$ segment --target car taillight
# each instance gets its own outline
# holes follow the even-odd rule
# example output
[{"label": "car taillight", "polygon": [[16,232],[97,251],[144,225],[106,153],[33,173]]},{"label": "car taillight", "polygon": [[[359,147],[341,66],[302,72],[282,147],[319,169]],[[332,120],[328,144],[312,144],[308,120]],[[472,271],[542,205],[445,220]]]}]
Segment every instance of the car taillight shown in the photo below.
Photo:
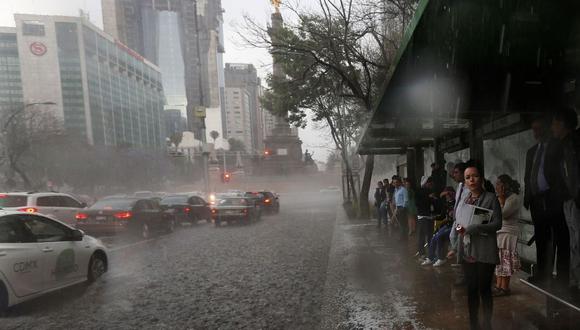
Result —
[{"label": "car taillight", "polygon": [[189,207],[185,207],[184,210],[185,213],[189,213],[191,210],[191,208]]},{"label": "car taillight", "polygon": [[33,207],[26,207],[24,208],[17,209],[19,210],[17,211],[29,213],[34,213],[38,212],[38,209]]},{"label": "car taillight", "polygon": [[78,213],[75,215],[75,219],[78,220],[84,220],[88,219],[88,215],[84,213]]},{"label": "car taillight", "polygon": [[246,209],[244,209],[242,210],[241,211],[242,214],[247,214],[248,212],[248,210]]},{"label": "car taillight", "polygon": [[264,201],[265,203],[269,203],[272,201],[269,199],[265,199]]},{"label": "car taillight", "polygon": [[217,214],[218,213],[217,209],[211,209],[211,213],[213,214]]},{"label": "car taillight", "polygon": [[118,219],[130,219],[132,217],[132,213],[127,211],[128,212],[119,212],[114,214],[114,217]]}]

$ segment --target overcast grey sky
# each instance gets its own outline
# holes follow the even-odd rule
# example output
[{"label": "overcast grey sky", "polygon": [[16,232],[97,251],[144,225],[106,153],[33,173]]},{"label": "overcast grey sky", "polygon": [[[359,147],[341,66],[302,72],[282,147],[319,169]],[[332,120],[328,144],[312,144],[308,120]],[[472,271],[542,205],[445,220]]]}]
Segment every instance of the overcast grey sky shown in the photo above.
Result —
[{"label": "overcast grey sky", "polygon": [[[224,16],[225,50],[225,63],[252,63],[258,70],[260,76],[264,78],[271,69],[271,58],[267,50],[253,48],[246,46],[238,35],[238,31],[243,30],[243,15],[247,14],[265,27],[273,10],[269,0],[222,0],[222,6],[225,11]],[[89,13],[91,21],[97,26],[102,27],[101,0],[0,0],[0,26],[14,26],[13,13],[78,16],[80,9]],[[300,136],[303,142],[303,150],[307,149],[315,151],[314,159],[325,161],[331,145],[331,141],[326,129],[322,129],[309,124],[306,130],[300,130]]]}]

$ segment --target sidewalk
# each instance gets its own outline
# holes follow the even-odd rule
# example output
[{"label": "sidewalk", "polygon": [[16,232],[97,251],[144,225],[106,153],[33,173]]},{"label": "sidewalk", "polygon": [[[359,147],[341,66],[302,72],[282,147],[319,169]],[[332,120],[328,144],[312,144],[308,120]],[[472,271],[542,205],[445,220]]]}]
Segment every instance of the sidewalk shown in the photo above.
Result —
[{"label": "sidewalk", "polygon": [[[325,298],[322,309],[321,328],[328,329],[464,329],[469,328],[467,302],[465,287],[454,287],[453,283],[460,268],[454,268],[447,264],[439,268],[420,266],[418,259],[413,257],[415,250],[415,237],[411,237],[407,242],[400,243],[396,230],[392,232],[384,227],[378,228],[376,220],[366,221],[348,220],[343,210],[339,206],[328,267],[327,281],[325,287]],[[546,316],[546,298],[519,282],[518,278],[512,278],[511,296],[494,298],[494,309],[493,324],[495,329],[561,329],[567,327],[549,322]]]}]

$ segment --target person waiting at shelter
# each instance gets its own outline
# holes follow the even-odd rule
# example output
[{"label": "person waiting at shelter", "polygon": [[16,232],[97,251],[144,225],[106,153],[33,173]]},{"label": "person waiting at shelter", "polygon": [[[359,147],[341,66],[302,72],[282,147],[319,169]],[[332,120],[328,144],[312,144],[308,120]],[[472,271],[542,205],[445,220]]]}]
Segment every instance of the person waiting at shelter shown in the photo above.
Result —
[{"label": "person waiting at shelter", "polygon": [[436,194],[440,194],[446,186],[447,180],[447,173],[444,168],[446,161],[442,159],[431,164],[432,171],[431,176],[433,180],[433,189]]},{"label": "person waiting at shelter", "polygon": [[580,141],[576,129],[578,125],[578,118],[575,109],[564,107],[557,110],[554,114],[551,128],[555,138],[559,139],[562,144],[562,157],[559,163],[562,173],[565,185],[562,192],[563,200],[563,210],[569,234],[570,256],[570,274],[569,283],[559,282],[560,285],[568,284],[577,295],[580,284],[580,180],[579,175],[580,175],[578,155],[580,151]]},{"label": "person waiting at shelter", "polygon": [[440,195],[443,197],[442,206],[440,209],[440,215],[443,219],[440,224],[438,229],[429,242],[428,249],[428,255],[421,264],[423,266],[433,265],[435,267],[443,266],[446,262],[445,251],[445,247],[449,242],[449,236],[453,223],[453,214],[455,203],[455,190],[451,187],[446,187]]},{"label": "person waiting at shelter", "polygon": [[393,176],[393,183],[395,187],[394,199],[395,207],[396,207],[395,214],[395,221],[397,222],[400,229],[401,239],[405,239],[408,233],[407,223],[409,200],[408,194],[407,190],[403,184],[401,177],[397,176]]},{"label": "person waiting at shelter", "polygon": [[528,280],[533,283],[544,284],[551,278],[554,261],[554,249],[556,252],[556,268],[559,282],[568,283],[570,254],[569,235],[563,211],[563,199],[562,194],[565,184],[563,180],[558,160],[563,158],[560,140],[551,138],[547,119],[543,117],[536,117],[531,125],[532,133],[537,143],[528,150],[526,156],[524,203],[524,207],[530,211],[534,227],[534,235],[536,250],[536,266],[532,276]]},{"label": "person waiting at shelter", "polygon": [[[456,210],[459,204],[464,203],[464,197],[468,194],[468,190],[464,183],[464,172],[466,168],[466,163],[460,162],[455,164],[453,169],[452,176],[453,180],[457,183],[457,188],[455,196],[455,204],[453,208],[453,221],[457,220],[456,219]],[[455,259],[456,263],[451,266],[459,266],[463,263],[461,259],[455,252],[456,251],[459,238],[456,231],[451,229],[456,227],[455,222],[449,232],[450,250],[447,256],[448,259]],[[462,286],[466,284],[465,278],[462,272],[460,272],[454,284],[456,286]]]},{"label": "person waiting at shelter", "polygon": [[433,235],[434,223],[435,216],[440,213],[439,200],[432,191],[433,181],[431,177],[425,179],[421,186],[421,188],[416,191],[415,198],[417,213],[417,252],[415,256],[420,257],[425,257],[425,245],[430,242]]},{"label": "person waiting at shelter", "polygon": [[407,225],[409,237],[415,234],[416,228],[417,218],[416,220],[417,214],[416,199],[414,185],[411,179],[405,177],[404,181],[405,187],[407,190],[409,200],[407,212],[408,216],[407,217]]},{"label": "person waiting at shelter", "polygon": [[521,207],[521,200],[519,196],[520,190],[520,184],[509,176],[505,174],[499,176],[496,182],[496,194],[501,208],[503,220],[501,229],[497,233],[497,238],[500,262],[496,267],[495,271],[496,279],[496,284],[494,292],[494,296],[500,296],[509,295],[511,291],[509,287],[511,278],[520,268],[520,259],[517,250],[517,245],[519,229],[517,218],[518,213]]},{"label": "person waiting at shelter", "polygon": [[377,213],[378,226],[380,227],[382,222],[386,222],[386,212],[382,209],[381,208],[384,204],[386,200],[387,196],[386,195],[386,191],[384,185],[382,181],[378,181],[376,189],[374,195],[375,202],[374,203]]},{"label": "person waiting at shelter", "polygon": [[385,190],[386,196],[386,197],[385,201],[381,204],[381,209],[386,220],[386,224],[390,223],[390,219],[392,219],[393,212],[392,211],[391,205],[393,200],[394,192],[394,188],[387,178],[386,178],[384,179],[383,180],[383,185]]},{"label": "person waiting at shelter", "polygon": [[[480,329],[479,322],[479,307],[481,303],[483,314],[483,329],[491,329],[491,322],[493,310],[493,303],[491,287],[495,268],[499,261],[496,232],[502,227],[502,218],[501,207],[495,194],[484,190],[483,168],[478,161],[473,160],[468,162],[464,174],[465,185],[468,189],[468,194],[463,198],[463,203],[458,203],[456,210],[456,230],[459,235],[459,241],[457,245],[457,252],[463,261],[464,276],[467,282],[468,304],[470,323],[470,329]],[[486,209],[490,211],[490,221],[481,223],[473,223],[472,215],[475,207]]]}]

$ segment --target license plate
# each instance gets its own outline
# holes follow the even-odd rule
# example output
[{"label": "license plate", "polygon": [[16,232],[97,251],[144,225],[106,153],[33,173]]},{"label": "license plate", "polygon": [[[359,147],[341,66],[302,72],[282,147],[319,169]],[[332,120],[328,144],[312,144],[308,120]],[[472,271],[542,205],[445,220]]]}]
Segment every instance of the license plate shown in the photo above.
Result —
[{"label": "license plate", "polygon": [[238,211],[226,211],[225,214],[228,215],[238,214],[240,212]]},{"label": "license plate", "polygon": [[96,219],[98,221],[106,221],[107,217],[105,216],[97,216]]}]

